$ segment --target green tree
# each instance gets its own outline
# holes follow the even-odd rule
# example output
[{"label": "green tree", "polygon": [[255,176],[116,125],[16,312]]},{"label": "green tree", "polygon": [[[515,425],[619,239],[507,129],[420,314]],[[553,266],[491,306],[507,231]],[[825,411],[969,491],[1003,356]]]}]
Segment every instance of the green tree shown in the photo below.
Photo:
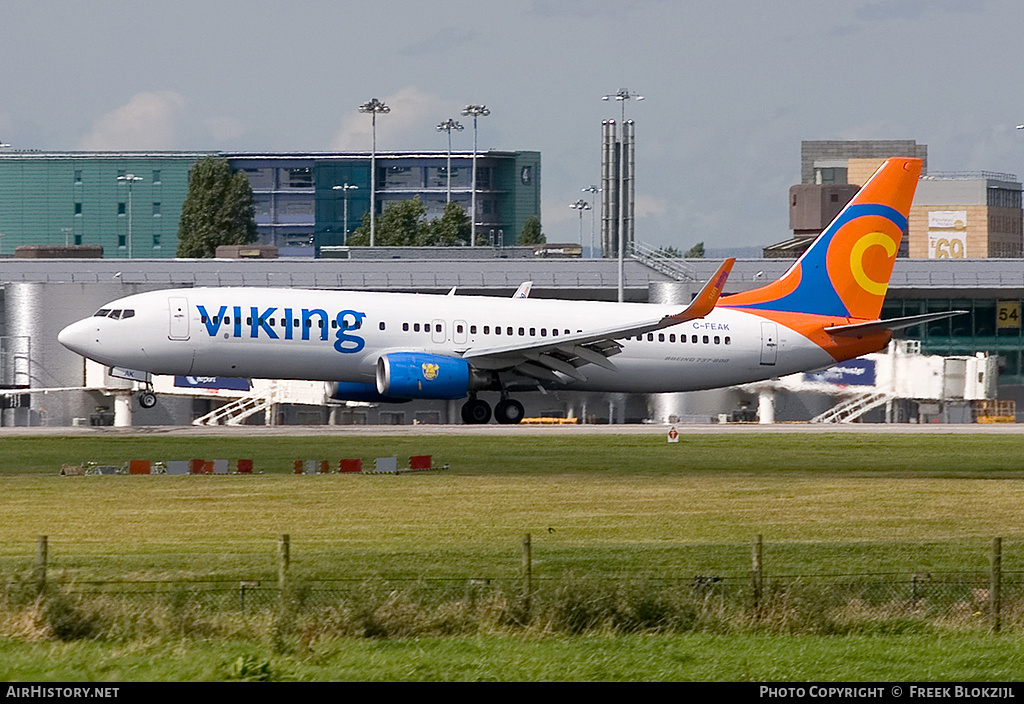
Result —
[{"label": "green tree", "polygon": [[[471,225],[469,216],[460,204],[452,202],[446,203],[442,217],[431,220],[426,220],[426,208],[418,195],[412,199],[391,203],[385,207],[376,222],[375,246],[453,246],[469,243]],[[368,246],[370,230],[369,212],[363,215],[362,224],[352,232],[348,240],[349,246]]]},{"label": "green tree", "polygon": [[[426,209],[418,195],[411,200],[397,201],[386,206],[380,216],[376,218],[375,246],[416,246],[420,237],[420,230],[424,223]],[[370,215],[368,211],[363,215],[362,224],[348,237],[348,246],[368,246],[370,242]]]},{"label": "green tree", "polygon": [[232,173],[228,160],[212,155],[197,161],[190,171],[188,189],[182,208],[179,225],[177,257],[214,257],[218,246],[248,244],[256,241],[257,237],[252,191],[247,178],[243,172]]},{"label": "green tree", "polygon": [[655,253],[655,256],[670,258],[678,258],[683,256],[681,251],[672,246],[658,248]]},{"label": "green tree", "polygon": [[544,244],[547,237],[543,234],[540,220],[538,216],[530,216],[525,222],[517,240],[517,244],[523,246],[539,244]]},{"label": "green tree", "polygon": [[683,256],[686,258],[701,258],[701,259],[705,257],[705,251],[703,242],[699,242],[689,249]]},{"label": "green tree", "polygon": [[454,202],[450,202],[445,205],[442,217],[427,222],[421,227],[419,239],[421,246],[455,246],[461,244],[469,244],[471,233],[471,220],[462,205]]}]

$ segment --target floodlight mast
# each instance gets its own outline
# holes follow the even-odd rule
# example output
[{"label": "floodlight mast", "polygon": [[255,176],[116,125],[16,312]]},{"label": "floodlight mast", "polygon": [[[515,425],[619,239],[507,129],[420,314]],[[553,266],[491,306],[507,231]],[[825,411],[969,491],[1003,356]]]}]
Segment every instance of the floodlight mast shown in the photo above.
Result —
[{"label": "floodlight mast", "polygon": [[131,173],[116,177],[120,185],[127,185],[128,189],[128,202],[127,206],[128,222],[127,250],[129,259],[133,258],[132,213],[133,208],[132,195],[132,187],[135,182],[142,181],[142,177],[138,177]]},{"label": "floodlight mast", "polygon": [[[591,258],[594,258],[595,254],[595,229],[596,207],[592,211],[591,240]],[[589,186],[589,187],[581,189],[581,192],[590,193],[593,200],[596,206],[596,200],[597,194],[603,190],[594,185]]]},{"label": "floodlight mast", "polygon": [[587,210],[591,210],[590,204],[584,200],[580,199],[575,202],[570,204],[569,207],[579,211],[579,243],[582,252],[583,241],[582,236],[582,224],[583,212]]},{"label": "floodlight mast", "polygon": [[343,192],[344,200],[344,229],[343,244],[347,245],[349,206],[349,191],[352,190],[358,189],[358,186],[353,184],[348,184],[347,182],[342,185],[336,185],[331,188],[334,190],[340,190]]},{"label": "floodlight mast", "polygon": [[643,101],[645,96],[630,92],[627,88],[622,88],[616,93],[603,96],[601,100],[608,101],[613,100],[621,102],[621,124],[625,124],[625,103],[630,100]]},{"label": "floodlight mast", "polygon": [[370,183],[371,192],[370,197],[370,246],[375,246],[375,192],[376,170],[375,162],[376,160],[376,134],[375,127],[377,114],[388,114],[391,108],[376,98],[372,98],[371,100],[359,106],[359,112],[371,114],[372,136],[371,166]]},{"label": "floodlight mast", "polygon": [[451,153],[452,149],[451,136],[452,130],[461,131],[465,128],[460,123],[451,118],[437,125],[437,131],[446,131],[448,136],[448,146],[446,170],[447,182],[447,188],[446,203],[451,203]]},{"label": "floodlight mast", "polygon": [[460,112],[464,116],[472,116],[473,120],[474,138],[472,161],[472,183],[471,206],[472,213],[471,222],[471,227],[470,246],[475,246],[477,213],[476,205],[477,185],[477,151],[478,117],[485,117],[490,114],[490,110],[484,105],[469,104]]}]

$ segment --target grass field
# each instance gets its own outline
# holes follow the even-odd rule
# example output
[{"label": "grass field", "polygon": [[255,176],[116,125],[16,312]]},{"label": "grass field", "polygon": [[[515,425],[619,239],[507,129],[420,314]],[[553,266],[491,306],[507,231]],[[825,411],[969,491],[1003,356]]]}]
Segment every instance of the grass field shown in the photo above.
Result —
[{"label": "grass field", "polygon": [[[669,446],[662,436],[479,436],[168,437],[140,436],[52,438],[0,437],[0,570],[12,573],[30,567],[37,535],[49,535],[51,573],[56,581],[123,577],[193,579],[205,576],[274,579],[276,536],[291,535],[294,573],[306,579],[351,576],[516,579],[522,535],[533,535],[535,573],[540,580],[571,571],[597,574],[744,575],[749,568],[750,542],[756,534],[764,535],[766,568],[773,575],[987,570],[991,537],[1004,538],[1004,570],[1020,570],[1024,564],[1024,438],[1018,436],[803,434],[698,435]],[[1007,679],[1020,663],[1020,636],[946,635],[933,638],[919,633],[902,638],[829,639],[767,635],[708,641],[708,635],[556,639],[490,638],[416,640],[422,658],[412,670],[389,658],[409,658],[407,646],[362,643],[355,649],[330,644],[274,656],[266,643],[178,644],[184,661],[201,657],[218,665],[163,676],[158,669],[76,670],[73,663],[91,650],[174,649],[169,645],[81,643],[45,646],[14,637],[0,638],[0,660],[23,664],[0,677],[67,679],[225,677],[240,653],[275,670],[275,678],[408,679]],[[88,461],[119,464],[138,457],[156,459],[252,457],[261,476],[57,477],[61,464]],[[290,476],[292,460],[328,458],[429,454],[451,468],[437,473],[390,476]],[[817,658],[832,663],[836,649],[861,652],[848,667],[812,665]],[[872,651],[906,651],[886,670],[870,659]],[[71,672],[40,661],[52,646]],[[642,660],[665,658],[662,669],[643,669]],[[998,640],[1004,657],[986,655]],[[776,650],[808,656],[771,657]],[[435,657],[468,664],[448,667]],[[716,656],[698,656],[713,644]]]}]

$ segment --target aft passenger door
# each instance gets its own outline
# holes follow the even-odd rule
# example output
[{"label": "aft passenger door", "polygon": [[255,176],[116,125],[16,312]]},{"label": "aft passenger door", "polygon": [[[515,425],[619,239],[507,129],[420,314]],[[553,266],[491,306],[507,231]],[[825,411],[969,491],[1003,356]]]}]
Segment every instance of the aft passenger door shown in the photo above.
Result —
[{"label": "aft passenger door", "polygon": [[777,323],[768,321],[761,321],[761,347],[760,364],[772,366],[776,364],[777,359],[778,341]]},{"label": "aft passenger door", "polygon": [[188,305],[187,298],[183,297],[168,297],[169,315],[169,339],[174,340],[189,340],[189,326]]}]

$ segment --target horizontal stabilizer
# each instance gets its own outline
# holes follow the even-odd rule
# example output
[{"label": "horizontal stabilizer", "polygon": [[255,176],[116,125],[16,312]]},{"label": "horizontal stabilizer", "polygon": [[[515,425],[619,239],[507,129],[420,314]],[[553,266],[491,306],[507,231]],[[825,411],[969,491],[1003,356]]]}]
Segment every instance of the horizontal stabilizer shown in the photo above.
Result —
[{"label": "horizontal stabilizer", "polygon": [[894,331],[967,313],[969,311],[948,311],[946,312],[932,313],[892,319],[834,326],[824,328],[825,332],[835,336],[844,337],[858,337],[885,331]]}]

